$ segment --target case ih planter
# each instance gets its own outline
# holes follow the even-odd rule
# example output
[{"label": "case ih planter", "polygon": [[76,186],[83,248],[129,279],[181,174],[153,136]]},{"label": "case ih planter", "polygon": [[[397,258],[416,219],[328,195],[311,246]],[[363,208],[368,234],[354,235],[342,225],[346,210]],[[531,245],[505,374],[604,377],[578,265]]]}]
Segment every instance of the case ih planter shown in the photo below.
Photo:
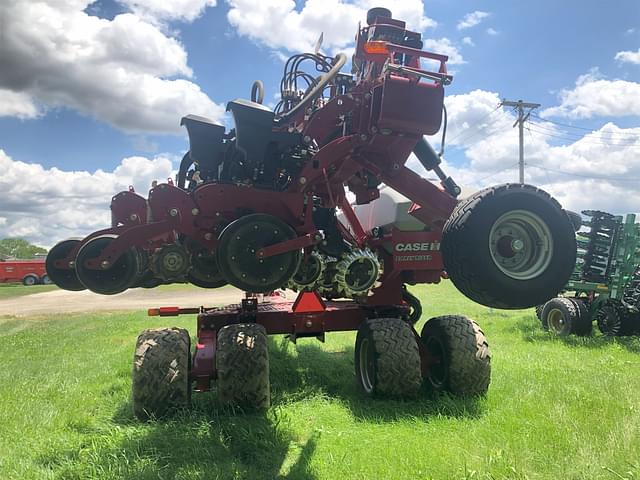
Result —
[{"label": "case ih planter", "polygon": [[[367,25],[358,29],[351,76],[339,72],[348,59],[340,53],[334,59],[317,53],[296,55],[287,60],[280,86],[281,100],[274,112],[262,105],[263,86],[254,82],[251,99],[228,102],[236,127],[230,131],[203,118],[190,115],[182,119],[190,137],[190,150],[182,160],[176,180],[154,186],[146,199],[130,189],[112,197],[112,226],[81,239],[64,241],[50,251],[50,277],[63,288],[115,294],[133,287],[150,287],[183,280],[208,289],[230,284],[258,295],[286,287],[302,293],[295,303],[246,301],[241,305],[199,312],[197,341],[192,358],[188,332],[175,329],[146,331],[138,339],[134,371],[134,405],[140,417],[188,403],[192,383],[204,391],[215,378],[220,399],[261,408],[269,404],[266,334],[285,333],[294,338],[323,335],[329,331],[356,330],[356,374],[367,394],[413,395],[424,379],[436,387],[462,394],[483,393],[489,384],[489,353],[483,333],[473,321],[456,315],[429,320],[419,336],[412,326],[420,315],[420,302],[406,291],[406,284],[437,283],[446,274],[469,299],[498,308],[526,308],[553,296],[567,281],[575,263],[575,239],[569,219],[558,203],[543,191],[527,185],[503,185],[487,189],[458,202],[459,188],[440,168],[440,158],[422,136],[436,134],[442,126],[444,89],[452,80],[446,69],[447,56],[422,51],[421,34],[409,31],[385,9],[369,10]],[[439,188],[405,166],[411,153],[442,181]],[[403,195],[401,200],[379,192],[383,183],[386,191]],[[347,198],[345,187],[355,195],[355,209]],[[310,64],[317,72],[314,77],[302,68]]]}]

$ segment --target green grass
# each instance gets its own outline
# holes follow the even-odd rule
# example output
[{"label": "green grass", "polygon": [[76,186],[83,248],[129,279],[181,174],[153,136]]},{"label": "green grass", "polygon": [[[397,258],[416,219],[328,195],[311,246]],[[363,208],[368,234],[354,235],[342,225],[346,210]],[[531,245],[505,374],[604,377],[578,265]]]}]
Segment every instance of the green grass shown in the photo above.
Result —
[{"label": "green grass", "polygon": [[41,285],[25,286],[21,284],[0,284],[0,300],[19,297],[58,289],[58,287],[54,285]]},{"label": "green grass", "polygon": [[84,315],[33,319],[0,318],[0,479],[218,479],[237,478],[262,479],[606,479],[640,479],[640,339],[577,338],[557,339],[540,330],[532,311],[504,312],[473,305],[447,284],[415,289],[429,314],[464,313],[476,319],[484,329],[492,348],[493,379],[487,398],[475,400],[424,397],[415,401],[369,400],[358,394],[353,373],[353,333],[327,335],[327,344],[302,339],[296,347],[273,336],[270,346],[273,407],[266,415],[249,415],[220,408],[213,394],[195,394],[193,409],[165,422],[138,423],[130,413],[130,375],[134,341],[140,330],[150,327],[175,325],[194,328],[194,317],[148,318],[141,314]]}]

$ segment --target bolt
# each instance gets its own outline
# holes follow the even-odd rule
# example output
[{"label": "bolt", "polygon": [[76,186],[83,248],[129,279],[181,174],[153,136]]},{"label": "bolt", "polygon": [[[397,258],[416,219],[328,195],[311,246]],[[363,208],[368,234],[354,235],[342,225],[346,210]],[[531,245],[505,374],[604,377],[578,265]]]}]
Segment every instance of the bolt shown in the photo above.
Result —
[{"label": "bolt", "polygon": [[68,263],[69,267],[73,269],[75,266],[75,261],[71,261]]},{"label": "bolt", "polygon": [[136,215],[135,213],[130,215],[130,220],[132,221],[136,221],[138,218],[137,213]]},{"label": "bolt", "polygon": [[307,181],[306,177],[300,177],[299,182],[300,184],[304,185]]},{"label": "bolt", "polygon": [[169,212],[170,216],[174,217],[178,215],[178,210],[175,208],[173,208],[169,210]]},{"label": "bolt", "polygon": [[362,134],[361,133],[360,138],[362,141],[366,141],[368,137],[367,136],[366,134]]},{"label": "bolt", "polygon": [[204,236],[205,240],[209,240],[208,241],[212,239],[213,237],[214,236],[210,233],[206,233]]},{"label": "bolt", "polygon": [[198,216],[199,212],[198,208],[193,208],[191,211],[192,215],[196,216],[197,214]]},{"label": "bolt", "polygon": [[309,144],[311,141],[312,140],[310,136],[309,135],[305,135],[303,138],[303,142]]},{"label": "bolt", "polygon": [[307,320],[305,323],[306,328],[311,328],[313,326],[313,322],[311,320]]},{"label": "bolt", "polygon": [[373,133],[377,133],[378,129],[376,126],[372,126],[371,128],[371,132]]},{"label": "bolt", "polygon": [[110,262],[107,260],[105,260],[101,262],[101,268],[106,269],[108,269],[110,265]]},{"label": "bolt", "polygon": [[513,239],[511,243],[511,247],[514,252],[519,252],[523,250],[524,246],[524,242],[520,239]]}]

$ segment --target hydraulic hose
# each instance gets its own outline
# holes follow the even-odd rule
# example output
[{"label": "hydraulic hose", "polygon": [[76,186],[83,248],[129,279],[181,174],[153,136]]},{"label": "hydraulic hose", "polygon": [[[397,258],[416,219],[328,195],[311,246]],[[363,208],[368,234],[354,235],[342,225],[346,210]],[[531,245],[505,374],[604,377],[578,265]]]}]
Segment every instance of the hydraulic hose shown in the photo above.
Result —
[{"label": "hydraulic hose", "polygon": [[318,81],[304,98],[293,108],[276,119],[276,123],[286,123],[289,121],[302,110],[303,110],[310,104],[312,100],[319,96],[324,90],[328,83],[336,76],[347,61],[346,55],[339,53],[334,59],[333,65],[327,73],[318,77]]}]

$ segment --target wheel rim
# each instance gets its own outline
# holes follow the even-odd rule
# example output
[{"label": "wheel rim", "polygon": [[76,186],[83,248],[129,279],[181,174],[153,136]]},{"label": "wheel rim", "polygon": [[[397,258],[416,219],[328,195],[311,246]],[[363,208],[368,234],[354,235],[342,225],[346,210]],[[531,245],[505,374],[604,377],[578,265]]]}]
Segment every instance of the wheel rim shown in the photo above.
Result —
[{"label": "wheel rim", "polygon": [[435,336],[428,336],[425,341],[425,347],[429,355],[428,364],[429,364],[428,377],[431,384],[435,387],[439,389],[445,385],[447,378],[447,369],[444,361],[445,355],[445,348],[441,340]]},{"label": "wheel rim", "polygon": [[554,308],[549,311],[547,318],[548,325],[551,330],[555,332],[562,332],[566,324],[566,321],[563,313],[560,309]]},{"label": "wheel rim", "polygon": [[552,235],[548,226],[539,216],[531,212],[523,210],[514,210],[501,215],[493,225],[489,234],[489,246],[491,257],[497,268],[510,278],[521,280],[527,280],[535,278],[542,274],[550,264],[553,253]]},{"label": "wheel rim", "polygon": [[26,277],[24,281],[25,285],[29,286],[33,286],[36,282],[34,278],[32,277]]},{"label": "wheel rim", "polygon": [[360,382],[366,393],[372,393],[374,388],[373,380],[374,376],[374,367],[373,354],[370,342],[368,338],[364,338],[360,344],[359,359]]}]

